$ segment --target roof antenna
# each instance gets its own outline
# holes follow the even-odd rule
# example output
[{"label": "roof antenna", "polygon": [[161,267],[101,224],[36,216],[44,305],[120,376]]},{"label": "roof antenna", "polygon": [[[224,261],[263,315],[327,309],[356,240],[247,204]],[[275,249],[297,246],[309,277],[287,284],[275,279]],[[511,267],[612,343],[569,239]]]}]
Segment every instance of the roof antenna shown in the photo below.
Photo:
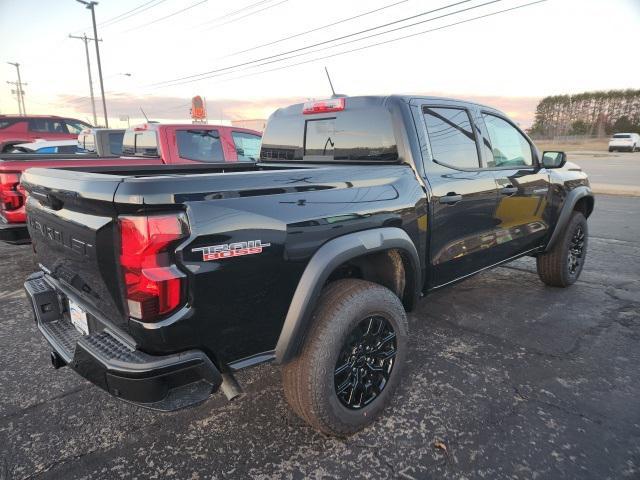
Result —
[{"label": "roof antenna", "polygon": [[140,110],[145,118],[147,122],[148,124],[149,122],[149,120],[147,116],[142,107],[140,107]]},{"label": "roof antenna", "polygon": [[331,80],[330,75],[326,66],[324,68],[330,85],[332,92],[332,97],[330,98],[337,98],[346,97],[346,95],[340,94],[336,94]]}]

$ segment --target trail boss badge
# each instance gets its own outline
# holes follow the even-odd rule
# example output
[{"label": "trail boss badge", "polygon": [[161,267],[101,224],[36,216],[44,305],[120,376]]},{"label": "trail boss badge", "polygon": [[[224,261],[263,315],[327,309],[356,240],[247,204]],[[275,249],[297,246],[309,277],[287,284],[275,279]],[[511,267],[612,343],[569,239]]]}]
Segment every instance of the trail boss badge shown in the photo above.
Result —
[{"label": "trail boss badge", "polygon": [[201,247],[192,249],[192,252],[202,251],[203,257],[203,261],[207,261],[220,260],[234,257],[257,254],[262,253],[263,249],[270,246],[270,243],[263,243],[259,240],[251,240],[253,241],[241,242],[237,242],[229,244],[223,244],[212,246]]}]

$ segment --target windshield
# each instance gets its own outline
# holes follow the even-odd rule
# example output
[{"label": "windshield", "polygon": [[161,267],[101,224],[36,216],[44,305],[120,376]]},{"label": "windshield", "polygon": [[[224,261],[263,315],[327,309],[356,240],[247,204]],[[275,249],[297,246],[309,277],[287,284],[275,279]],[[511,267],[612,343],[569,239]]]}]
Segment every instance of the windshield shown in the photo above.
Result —
[{"label": "windshield", "polygon": [[627,138],[625,139],[631,138],[631,135],[629,134],[615,134],[614,133],[613,138]]}]

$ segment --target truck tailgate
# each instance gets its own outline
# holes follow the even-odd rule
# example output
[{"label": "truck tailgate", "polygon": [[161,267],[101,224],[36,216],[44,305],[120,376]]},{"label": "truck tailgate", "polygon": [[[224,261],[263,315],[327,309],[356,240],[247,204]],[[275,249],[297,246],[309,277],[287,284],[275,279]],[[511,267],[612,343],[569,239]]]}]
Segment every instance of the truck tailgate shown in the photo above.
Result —
[{"label": "truck tailgate", "polygon": [[98,318],[108,318],[118,326],[127,329],[127,322],[118,280],[118,255],[116,223],[116,213],[113,202],[114,194],[122,179],[112,175],[91,174],[89,185],[88,175],[82,172],[42,169],[30,169],[23,175],[22,183],[28,193],[27,209],[29,229],[37,259],[45,271],[83,300],[83,304],[89,306],[89,313]]}]

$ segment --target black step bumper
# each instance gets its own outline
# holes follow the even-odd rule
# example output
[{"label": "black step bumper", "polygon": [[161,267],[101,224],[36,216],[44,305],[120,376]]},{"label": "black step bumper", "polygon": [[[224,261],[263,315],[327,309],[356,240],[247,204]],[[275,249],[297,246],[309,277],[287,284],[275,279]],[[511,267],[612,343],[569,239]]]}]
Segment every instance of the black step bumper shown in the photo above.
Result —
[{"label": "black step bumper", "polygon": [[37,273],[30,276],[24,285],[28,297],[31,301],[38,328],[61,360],[86,379],[120,399],[148,408],[163,411],[172,411],[202,402],[218,389],[222,381],[221,373],[203,352],[194,350],[163,356],[150,355],[135,348],[108,328],[86,335],[81,334],[73,325],[64,310],[65,300],[43,273]]},{"label": "black step bumper", "polygon": [[0,223],[0,241],[13,244],[22,244],[30,242],[30,238],[27,227],[25,223],[13,224],[4,223]]}]

